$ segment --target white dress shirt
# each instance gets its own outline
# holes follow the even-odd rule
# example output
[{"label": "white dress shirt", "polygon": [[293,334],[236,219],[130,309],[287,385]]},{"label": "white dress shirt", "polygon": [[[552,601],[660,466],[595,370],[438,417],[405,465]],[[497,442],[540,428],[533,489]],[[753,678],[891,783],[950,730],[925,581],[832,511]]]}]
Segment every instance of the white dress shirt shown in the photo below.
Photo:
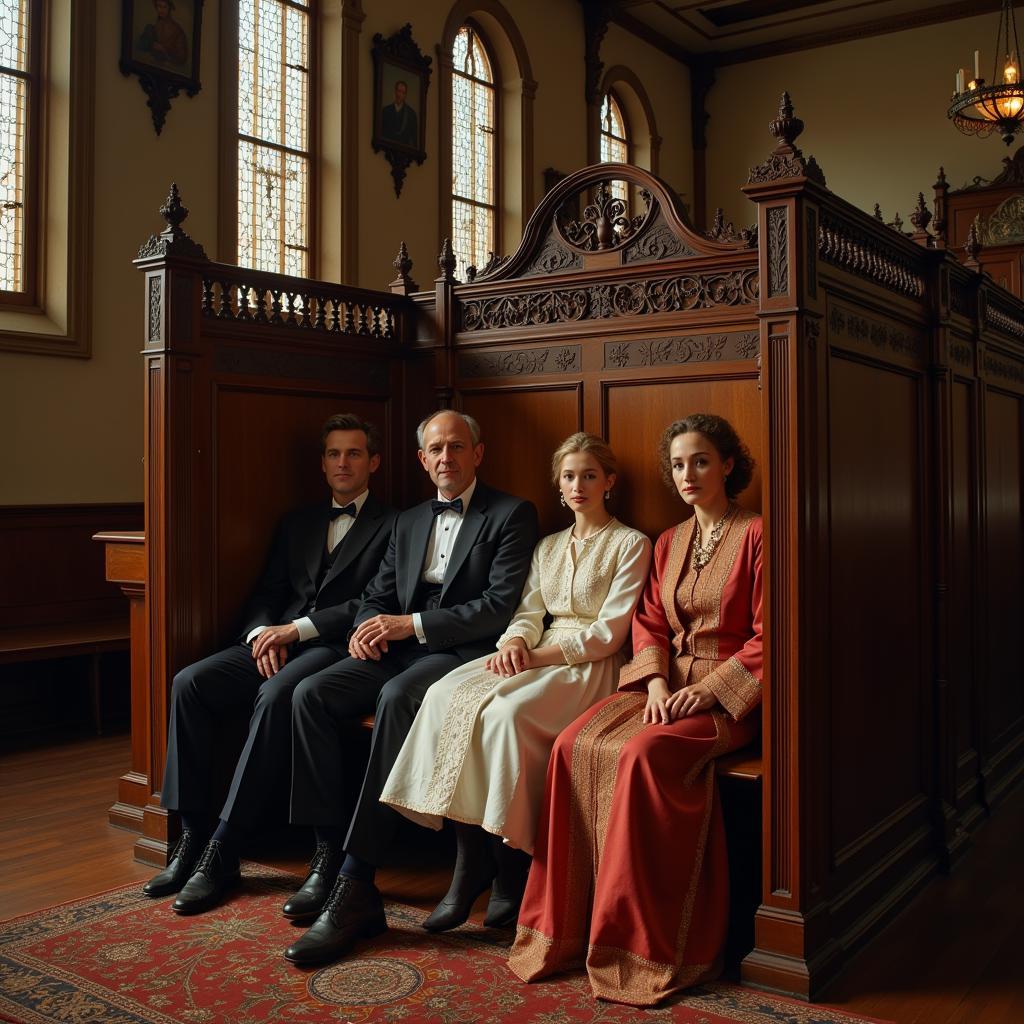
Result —
[{"label": "white dress shirt", "polygon": [[[461,515],[451,510],[446,510],[435,517],[428,544],[421,580],[433,584],[443,584],[445,575],[463,519],[474,494],[477,482],[475,476],[470,485],[457,497],[462,499],[463,511]],[[415,635],[422,645],[427,642],[422,626],[420,612],[415,612],[412,617]],[[438,492],[437,501],[449,501],[444,495]]]},{"label": "white dress shirt", "polygon": [[[327,534],[327,551],[331,553],[350,531],[355,522],[355,516],[342,515],[329,522]],[[299,643],[319,637],[319,631],[308,616],[303,616],[292,621],[297,628]],[[356,505],[356,515],[358,515],[369,494],[368,490],[365,490],[351,502]],[[267,623],[250,630],[246,639],[249,644],[264,630],[270,627]],[[343,507],[332,497],[331,508]]]}]

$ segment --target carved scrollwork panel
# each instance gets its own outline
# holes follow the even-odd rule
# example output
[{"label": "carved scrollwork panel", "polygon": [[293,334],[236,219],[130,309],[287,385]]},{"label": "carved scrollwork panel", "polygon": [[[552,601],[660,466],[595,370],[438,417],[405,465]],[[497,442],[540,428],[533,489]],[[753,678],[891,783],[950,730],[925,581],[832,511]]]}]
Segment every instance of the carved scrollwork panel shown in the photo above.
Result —
[{"label": "carved scrollwork panel", "polygon": [[604,350],[604,369],[612,369],[747,359],[755,358],[759,349],[759,333],[754,331],[750,332],[692,335],[638,341],[606,342]]},{"label": "carved scrollwork panel", "polygon": [[965,341],[961,341],[951,340],[949,344],[949,357],[952,362],[958,366],[965,369],[971,369],[973,364],[972,353],[972,347]]},{"label": "carved scrollwork panel", "polygon": [[859,343],[866,343],[879,350],[918,360],[926,356],[926,344],[924,336],[913,332],[897,324],[868,317],[836,304],[830,308],[828,322],[830,336],[833,341],[847,340]]},{"label": "carved scrollwork panel", "polygon": [[152,344],[158,344],[161,339],[162,313],[162,279],[155,275],[149,278],[148,297],[148,342]]},{"label": "carved scrollwork panel", "polygon": [[984,363],[986,373],[1020,385],[1024,385],[1024,364],[1018,362],[1000,358],[990,352],[986,352]]},{"label": "carved scrollwork panel", "polygon": [[519,349],[495,352],[467,352],[460,355],[458,364],[460,376],[469,378],[511,376],[530,376],[542,374],[577,372],[581,369],[581,345],[530,349]]},{"label": "carved scrollwork panel", "polygon": [[555,289],[466,300],[463,306],[463,330],[469,332],[641,315],[756,304],[759,290],[757,270],[753,268],[728,272],[685,275],[664,279],[632,281],[575,288]]},{"label": "carved scrollwork panel", "polygon": [[789,294],[788,214],[788,209],[783,206],[769,208],[767,212],[768,258],[767,264],[768,274],[768,298]]},{"label": "carved scrollwork panel", "polygon": [[661,214],[651,224],[624,252],[624,263],[651,262],[681,256],[694,256],[698,254],[673,232]]},{"label": "carved scrollwork panel", "polygon": [[523,271],[521,276],[526,277],[567,272],[582,268],[583,264],[582,256],[576,252],[572,251],[562,244],[553,230],[548,233],[540,249]]}]

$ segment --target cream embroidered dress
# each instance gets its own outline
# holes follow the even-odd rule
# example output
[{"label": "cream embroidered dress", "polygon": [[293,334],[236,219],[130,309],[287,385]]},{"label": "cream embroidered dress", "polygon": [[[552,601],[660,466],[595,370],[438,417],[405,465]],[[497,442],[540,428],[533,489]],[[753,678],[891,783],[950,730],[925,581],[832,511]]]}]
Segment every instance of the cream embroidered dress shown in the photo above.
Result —
[{"label": "cream embroidered dress", "polygon": [[385,785],[381,800],[417,823],[438,830],[444,817],[479,825],[531,854],[551,747],[559,732],[588,708],[616,690],[623,643],[648,572],[651,550],[648,538],[614,519],[598,533],[583,541],[573,541],[571,529],[543,538],[536,548],[520,605],[497,647],[521,636],[530,648],[558,644],[566,664],[530,669],[506,679],[485,670],[485,657],[459,667],[430,687]]}]

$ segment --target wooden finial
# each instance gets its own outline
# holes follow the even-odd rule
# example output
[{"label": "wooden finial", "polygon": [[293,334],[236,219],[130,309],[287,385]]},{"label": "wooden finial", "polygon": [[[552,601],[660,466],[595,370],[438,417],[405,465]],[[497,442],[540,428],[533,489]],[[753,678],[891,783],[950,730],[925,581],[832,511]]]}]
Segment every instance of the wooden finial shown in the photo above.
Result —
[{"label": "wooden finial", "polygon": [[966,266],[976,271],[981,269],[978,257],[982,247],[978,236],[977,227],[977,217],[970,227],[966,242],[964,246],[964,251],[967,258],[965,262]]},{"label": "wooden finial", "polygon": [[876,202],[874,205],[873,215],[876,220],[884,222],[884,217],[880,208],[880,204]]},{"label": "wooden finial", "polygon": [[172,256],[204,260],[208,259],[202,246],[196,243],[180,226],[188,218],[189,210],[182,202],[177,184],[172,181],[167,198],[158,210],[167,224],[158,235],[152,235],[139,250],[138,259]]},{"label": "wooden finial", "polygon": [[915,229],[911,237],[915,241],[927,247],[931,247],[933,240],[927,229],[932,218],[932,214],[925,201],[923,194],[919,192],[917,203],[910,219]]},{"label": "wooden finial", "polygon": [[400,242],[399,252],[392,264],[399,276],[388,286],[391,292],[406,295],[418,290],[418,285],[410,278],[409,274],[414,262],[410,259],[405,241]]},{"label": "wooden finial", "polygon": [[450,237],[446,237],[443,242],[438,261],[439,268],[441,272],[441,276],[438,280],[453,282],[456,280],[454,274],[457,262],[452,246]]}]

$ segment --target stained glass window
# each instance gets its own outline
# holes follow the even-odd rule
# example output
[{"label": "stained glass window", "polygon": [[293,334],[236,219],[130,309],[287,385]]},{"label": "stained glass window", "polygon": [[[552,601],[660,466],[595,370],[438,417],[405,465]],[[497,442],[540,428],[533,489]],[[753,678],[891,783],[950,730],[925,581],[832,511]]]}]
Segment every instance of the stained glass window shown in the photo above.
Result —
[{"label": "stained glass window", "polygon": [[496,249],[496,152],[495,141],[496,93],[492,62],[479,35],[471,25],[464,25],[456,37],[453,48],[452,101],[452,245],[458,261],[456,276],[464,280],[466,267],[471,264],[481,269],[486,263],[489,251]]},{"label": "stained glass window", "polygon": [[30,44],[30,0],[0,0],[0,291],[22,293],[26,290],[30,255],[27,251],[27,205],[35,198],[28,193],[35,183],[29,181],[30,110],[35,101]]},{"label": "stained glass window", "polygon": [[296,276],[308,276],[310,215],[310,100],[311,4],[298,0],[239,0],[238,137],[238,242],[237,261],[239,265]]},{"label": "stained glass window", "polygon": [[[604,96],[601,109],[600,162],[621,162],[625,163],[629,161],[629,143],[626,125],[620,106],[613,93],[609,92]],[[626,200],[627,196],[627,184],[622,181],[614,181],[612,185],[612,193],[618,198]]]}]

